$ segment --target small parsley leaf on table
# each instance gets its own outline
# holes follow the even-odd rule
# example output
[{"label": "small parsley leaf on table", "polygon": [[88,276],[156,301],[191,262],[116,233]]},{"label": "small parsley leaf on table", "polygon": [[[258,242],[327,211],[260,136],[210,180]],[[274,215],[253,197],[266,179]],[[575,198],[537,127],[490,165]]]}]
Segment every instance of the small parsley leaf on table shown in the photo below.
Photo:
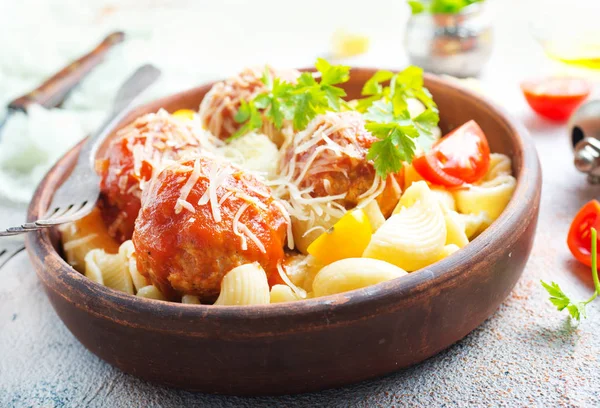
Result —
[{"label": "small parsley leaf on table", "polygon": [[553,282],[549,284],[543,281],[540,282],[550,296],[549,301],[560,311],[567,310],[572,318],[578,321],[583,317],[586,318],[586,305],[595,300],[600,293],[600,281],[598,276],[597,263],[597,232],[595,228],[591,228],[591,244],[592,274],[594,283],[595,291],[593,295],[588,300],[584,301],[573,302],[563,291],[557,283]]}]

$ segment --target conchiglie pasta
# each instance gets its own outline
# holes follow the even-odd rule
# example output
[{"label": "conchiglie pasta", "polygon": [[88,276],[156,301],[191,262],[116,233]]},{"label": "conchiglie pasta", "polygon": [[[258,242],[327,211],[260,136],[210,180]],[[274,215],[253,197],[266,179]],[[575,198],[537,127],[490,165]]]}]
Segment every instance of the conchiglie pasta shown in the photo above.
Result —
[{"label": "conchiglie pasta", "polygon": [[470,242],[465,231],[465,226],[461,219],[459,214],[454,211],[448,211],[444,216],[445,220],[447,233],[446,240],[446,246],[451,244],[456,245],[459,249],[465,246]]},{"label": "conchiglie pasta", "polygon": [[438,200],[444,212],[445,213],[449,211],[456,211],[456,205],[455,200],[453,194],[449,191],[443,188],[432,188],[431,191]]},{"label": "conchiglie pasta", "polygon": [[363,209],[363,210],[369,220],[371,226],[372,232],[374,232],[385,223],[385,218],[376,200],[371,200]]},{"label": "conchiglie pasta", "polygon": [[270,295],[270,303],[280,303],[300,300],[301,298],[295,294],[293,290],[287,285],[277,284],[279,285],[275,285],[271,288]]},{"label": "conchiglie pasta", "polygon": [[489,168],[483,180],[488,181],[492,180],[502,175],[512,175],[512,164],[511,159],[507,156],[503,154],[495,153],[490,153],[490,163]]},{"label": "conchiglie pasta", "polygon": [[312,290],[312,283],[316,274],[324,266],[311,255],[301,255],[301,254],[289,258],[286,262],[285,267],[285,272],[293,284],[307,291]]},{"label": "conchiglie pasta", "polygon": [[127,259],[122,253],[114,254],[107,254],[103,249],[95,249],[88,252],[85,258],[85,275],[92,280],[110,288],[134,295],[134,288],[129,269],[129,264]]},{"label": "conchiglie pasta", "polygon": [[393,264],[407,271],[413,271],[429,265],[437,260],[445,244],[447,233],[445,219],[439,204],[420,200],[410,207],[402,207],[399,212],[391,216],[386,222],[373,236],[363,255],[365,257],[383,260]]},{"label": "conchiglie pasta", "polygon": [[315,297],[324,296],[345,292],[369,286],[406,275],[406,272],[400,268],[387,262],[375,259],[361,258],[346,258],[332,263],[322,268],[316,276],[313,283],[313,292]]},{"label": "conchiglie pasta", "polygon": [[458,214],[458,218],[461,222],[464,227],[465,233],[469,240],[471,240],[474,238],[490,225],[492,221],[490,219],[485,212],[482,212],[478,214]]},{"label": "conchiglie pasta", "polygon": [[509,175],[500,175],[492,180],[484,182],[479,185],[475,185],[463,190],[457,190],[454,194],[459,212],[466,214],[478,214],[485,212],[491,221],[497,219],[507,205],[511,198],[516,186],[516,182],[515,178]]},{"label": "conchiglie pasta", "polygon": [[292,228],[295,246],[297,250],[303,254],[308,254],[307,249],[309,245],[325,231],[332,227],[343,215],[342,213],[338,216],[331,216],[327,219],[322,214],[321,216],[315,215],[313,219],[309,220],[302,220],[292,217]]},{"label": "conchiglie pasta", "polygon": [[454,253],[460,249],[457,245],[453,244],[447,244],[449,245],[445,245],[438,259],[438,261],[443,259],[449,256]]},{"label": "conchiglie pasta", "polygon": [[393,212],[393,214],[397,214],[404,208],[412,207],[416,202],[421,202],[426,205],[439,206],[439,201],[436,195],[432,191],[425,181],[417,181],[404,191],[396,207]]},{"label": "conchiglie pasta", "polygon": [[114,254],[118,252],[119,246],[117,242],[109,235],[98,208],[95,208],[89,215],[79,220],[60,226],[59,229],[62,235],[63,248],[67,262],[81,273],[85,273],[85,257],[90,250],[95,249],[101,249],[110,254]]},{"label": "conchiglie pasta", "polygon": [[279,151],[277,147],[268,136],[258,133],[249,133],[243,137],[237,138],[222,148],[221,153],[233,162],[241,166],[245,169],[263,174],[266,178],[271,179],[276,175],[277,171],[279,156]]},{"label": "conchiglie pasta", "polygon": [[201,304],[200,300],[198,296],[190,295],[183,295],[181,301],[184,304]]},{"label": "conchiglie pasta", "polygon": [[153,285],[149,285],[140,289],[136,294],[136,296],[143,298],[159,300],[165,301],[167,300],[166,298],[158,288]]},{"label": "conchiglie pasta", "polygon": [[270,291],[267,279],[266,273],[258,263],[252,263],[239,266],[233,269],[224,276],[221,285],[221,291],[215,305],[253,305],[266,304],[270,303]]}]

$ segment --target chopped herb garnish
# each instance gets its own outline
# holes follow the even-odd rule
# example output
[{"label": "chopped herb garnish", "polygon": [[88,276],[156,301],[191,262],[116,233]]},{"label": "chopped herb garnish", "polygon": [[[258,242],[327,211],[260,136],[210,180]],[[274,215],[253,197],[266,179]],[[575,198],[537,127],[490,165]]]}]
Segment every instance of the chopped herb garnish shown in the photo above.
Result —
[{"label": "chopped herb garnish", "polygon": [[581,319],[581,316],[586,317],[585,306],[594,300],[600,293],[600,282],[597,269],[597,232],[595,228],[591,228],[591,267],[595,291],[591,297],[587,300],[574,302],[565,294],[557,283],[553,282],[549,284],[543,281],[540,282],[550,295],[549,301],[554,304],[559,311],[566,309],[572,318],[578,321]]}]

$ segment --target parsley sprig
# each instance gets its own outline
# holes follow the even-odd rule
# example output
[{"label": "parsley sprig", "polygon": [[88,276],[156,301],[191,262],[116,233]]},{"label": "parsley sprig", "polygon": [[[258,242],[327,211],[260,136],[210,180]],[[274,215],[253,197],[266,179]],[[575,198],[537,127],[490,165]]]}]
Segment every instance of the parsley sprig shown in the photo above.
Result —
[{"label": "parsley sprig", "polygon": [[[366,129],[379,139],[370,148],[367,158],[373,161],[377,173],[383,177],[399,171],[405,163],[410,163],[418,148],[427,151],[432,143],[433,128],[437,126],[439,119],[438,111],[430,93],[424,86],[422,69],[415,67],[409,67],[398,73],[387,71],[378,71],[364,85],[362,91],[363,98],[356,101],[352,106],[343,100],[346,95],[345,91],[336,85],[346,83],[350,79],[349,66],[333,65],[320,57],[315,64],[319,79],[309,72],[303,72],[294,85],[274,77],[266,69],[261,79],[267,90],[249,101],[243,100],[239,109],[234,118],[239,123],[243,124],[240,129],[231,136],[229,141],[263,126],[264,119],[272,122],[277,129],[281,129],[285,120],[291,120],[295,131],[303,130],[314,117],[327,111],[338,111],[346,109],[354,109],[363,114],[366,121]],[[412,119],[409,110],[408,99],[416,99],[425,106],[425,111]]]},{"label": "parsley sprig", "polygon": [[600,282],[597,269],[597,232],[595,228],[591,228],[591,267],[595,290],[594,294],[588,300],[574,302],[565,294],[557,283],[553,282],[549,284],[543,281],[540,282],[550,295],[549,301],[554,304],[559,311],[566,309],[569,313],[571,317],[579,321],[581,316],[586,317],[585,306],[596,299],[596,298],[600,293]]},{"label": "parsley sprig", "polygon": [[466,7],[475,3],[483,2],[485,0],[434,0],[426,2],[422,0],[408,0],[407,2],[411,8],[412,14],[419,14],[424,12],[428,12],[432,14],[455,14],[461,12]]},{"label": "parsley sprig", "polygon": [[[402,167],[404,162],[410,163],[415,154],[418,146],[425,151],[429,149],[433,141],[433,128],[437,126],[439,119],[438,110],[429,91],[424,87],[422,69],[412,66],[396,74],[389,71],[378,71],[367,81],[363,87],[362,93],[365,98],[360,99],[355,106],[357,110],[363,113],[367,122],[366,127],[372,134],[381,139],[373,144],[366,158],[373,160],[375,169],[380,176],[385,177],[389,174],[398,172]],[[413,119],[408,108],[408,102],[411,98],[419,100],[427,109]],[[382,86],[385,81],[389,81],[389,86]]]},{"label": "parsley sprig", "polygon": [[234,118],[239,123],[243,123],[242,127],[228,139],[232,140],[254,130],[261,128],[263,124],[262,111],[265,115],[265,118],[273,123],[277,129],[281,129],[285,120],[293,120],[293,127],[297,130],[303,130],[313,118],[327,111],[339,111],[346,103],[342,98],[346,96],[345,90],[336,86],[348,81],[350,77],[350,66],[332,65],[324,59],[318,58],[315,64],[316,69],[320,75],[320,81],[309,72],[303,72],[295,84],[289,83],[271,75],[267,68],[260,79],[268,90],[249,101],[242,100],[241,105]]}]

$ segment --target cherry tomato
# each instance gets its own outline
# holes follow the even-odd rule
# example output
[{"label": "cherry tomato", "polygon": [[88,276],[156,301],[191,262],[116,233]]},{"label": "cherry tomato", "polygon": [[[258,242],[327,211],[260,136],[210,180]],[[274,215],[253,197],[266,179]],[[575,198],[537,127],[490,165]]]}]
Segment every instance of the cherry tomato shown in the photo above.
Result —
[{"label": "cherry tomato", "polygon": [[540,115],[546,118],[557,121],[567,121],[574,111],[589,95],[591,91],[591,87],[588,82],[582,79],[565,77],[556,77],[530,81],[527,81],[521,84],[521,88],[526,99],[531,108]]},{"label": "cherry tomato", "polygon": [[483,178],[489,168],[490,150],[485,134],[476,122],[471,120],[448,134],[435,143],[430,151],[425,155],[414,159],[412,163],[415,169],[423,178],[431,183],[448,187],[455,187],[467,183],[473,183]]},{"label": "cherry tomato", "polygon": [[593,227],[600,231],[600,203],[596,200],[592,200],[582,207],[576,216],[571,225],[568,236],[567,242],[570,250],[577,260],[586,265],[591,266],[591,233],[590,229]]}]

